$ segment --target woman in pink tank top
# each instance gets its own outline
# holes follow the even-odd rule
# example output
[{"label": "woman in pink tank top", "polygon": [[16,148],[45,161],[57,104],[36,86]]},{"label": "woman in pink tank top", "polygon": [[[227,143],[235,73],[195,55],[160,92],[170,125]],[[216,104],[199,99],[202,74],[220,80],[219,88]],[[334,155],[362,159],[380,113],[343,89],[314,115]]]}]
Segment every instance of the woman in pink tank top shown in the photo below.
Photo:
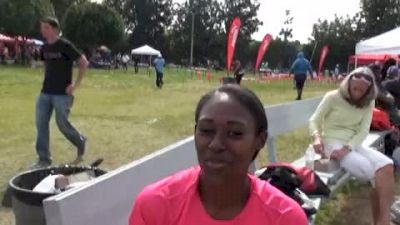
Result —
[{"label": "woman in pink tank top", "polygon": [[225,85],[202,97],[197,106],[195,117],[195,144],[199,165],[174,175],[147,187],[143,191],[137,198],[129,221],[129,225],[287,225],[307,225],[308,221],[303,211],[298,204],[268,183],[248,174],[248,169],[251,163],[257,156],[259,151],[264,147],[267,137],[267,120],[263,105],[253,92],[237,85]]}]

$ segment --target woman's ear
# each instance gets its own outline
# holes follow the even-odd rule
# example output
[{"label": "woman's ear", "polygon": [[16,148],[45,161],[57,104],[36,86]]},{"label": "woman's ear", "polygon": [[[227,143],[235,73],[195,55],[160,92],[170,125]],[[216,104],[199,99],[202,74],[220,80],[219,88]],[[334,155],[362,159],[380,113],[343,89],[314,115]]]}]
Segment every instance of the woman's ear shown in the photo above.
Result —
[{"label": "woman's ear", "polygon": [[256,138],[256,141],[255,152],[253,156],[252,160],[255,160],[258,154],[262,148],[264,148],[266,142],[268,137],[268,131],[267,130],[259,132]]},{"label": "woman's ear", "polygon": [[258,137],[257,135],[256,147],[257,149],[261,149],[264,148],[266,142],[268,137],[268,131],[266,130],[264,131],[259,132]]}]

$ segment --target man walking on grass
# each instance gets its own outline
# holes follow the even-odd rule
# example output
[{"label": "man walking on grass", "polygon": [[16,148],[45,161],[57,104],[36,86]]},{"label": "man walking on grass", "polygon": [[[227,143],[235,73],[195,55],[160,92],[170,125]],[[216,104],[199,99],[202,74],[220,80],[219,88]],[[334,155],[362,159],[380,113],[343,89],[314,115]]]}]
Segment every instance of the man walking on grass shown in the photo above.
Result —
[{"label": "man walking on grass", "polygon": [[289,76],[292,74],[294,74],[295,85],[297,90],[297,96],[296,100],[301,100],[304,86],[305,83],[307,78],[307,72],[309,72],[312,79],[313,79],[313,73],[312,68],[309,61],[305,58],[303,53],[299,51],[297,58],[294,62],[291,67]]},{"label": "man walking on grass", "polygon": [[[36,168],[51,166],[52,160],[49,145],[49,124],[53,111],[55,112],[55,118],[58,128],[63,134],[77,149],[77,156],[73,163],[78,164],[83,160],[83,156],[85,152],[86,142],[86,138],[75,129],[68,120],[69,114],[73,104],[75,90],[79,87],[84,76],[85,71],[88,65],[86,57],[80,52],[76,48],[72,43],[60,37],[60,27],[57,20],[49,17],[41,20],[41,32],[46,41],[42,51],[42,57],[44,61],[45,69],[45,76],[42,89],[37,101],[36,110],[36,121],[37,133],[36,150],[39,158],[38,162],[33,166]],[[79,62],[79,73],[75,82],[72,81],[73,67],[74,60]]]},{"label": "man walking on grass", "polygon": [[156,86],[161,89],[164,83],[163,80],[163,73],[165,65],[165,61],[161,54],[159,54],[156,58],[153,63],[156,71]]}]

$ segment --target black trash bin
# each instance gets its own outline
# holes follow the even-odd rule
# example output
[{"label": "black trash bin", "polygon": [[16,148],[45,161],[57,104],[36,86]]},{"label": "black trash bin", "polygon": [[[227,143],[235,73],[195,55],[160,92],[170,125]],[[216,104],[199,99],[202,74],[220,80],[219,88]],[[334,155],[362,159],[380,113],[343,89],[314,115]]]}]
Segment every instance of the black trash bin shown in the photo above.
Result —
[{"label": "black trash bin", "polygon": [[235,78],[233,77],[223,77],[222,82],[223,80],[223,84],[237,84],[237,82]]},{"label": "black trash bin", "polygon": [[12,206],[15,217],[16,225],[46,225],[43,205],[42,201],[47,198],[57,194],[51,193],[43,193],[33,192],[32,189],[42,180],[50,174],[55,175],[57,174],[68,175],[86,171],[93,171],[96,177],[100,176],[106,173],[106,172],[98,168],[81,166],[72,166],[67,165],[63,166],[32,170],[21,173],[11,179],[9,183],[12,193]]}]

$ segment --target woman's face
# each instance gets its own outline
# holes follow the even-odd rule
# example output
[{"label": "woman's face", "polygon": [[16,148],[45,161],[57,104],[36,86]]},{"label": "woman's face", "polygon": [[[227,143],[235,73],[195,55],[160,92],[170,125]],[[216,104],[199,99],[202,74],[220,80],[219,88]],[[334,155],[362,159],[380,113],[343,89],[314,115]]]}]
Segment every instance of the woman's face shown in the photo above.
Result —
[{"label": "woman's face", "polygon": [[215,182],[222,182],[228,179],[240,179],[247,174],[248,169],[253,157],[264,145],[267,135],[263,132],[256,132],[256,125],[253,117],[248,110],[241,105],[234,99],[225,93],[217,93],[213,98],[206,103],[200,112],[199,117],[195,131],[195,142],[198,160],[203,172],[203,176],[207,179],[211,179]]},{"label": "woman's face", "polygon": [[358,77],[355,78],[350,80],[350,85],[349,89],[350,95],[353,101],[358,101],[362,99],[365,95],[369,89],[372,84],[372,81],[369,85],[366,81],[364,75],[353,75]]}]

